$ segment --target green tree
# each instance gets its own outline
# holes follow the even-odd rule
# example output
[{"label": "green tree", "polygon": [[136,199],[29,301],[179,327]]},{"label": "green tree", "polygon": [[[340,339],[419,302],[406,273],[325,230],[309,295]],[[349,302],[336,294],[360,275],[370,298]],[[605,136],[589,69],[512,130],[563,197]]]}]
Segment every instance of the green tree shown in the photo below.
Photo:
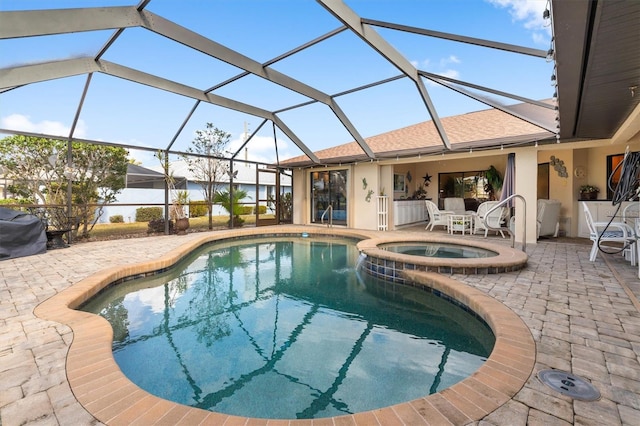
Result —
[{"label": "green tree", "polygon": [[0,139],[0,163],[7,179],[14,181],[10,191],[27,198],[32,202],[43,204],[66,204],[67,183],[72,179],[72,200],[74,207],[72,214],[77,220],[79,236],[86,238],[102,213],[102,206],[115,200],[116,195],[124,188],[128,159],[128,152],[122,148],[88,144],[77,142],[72,142],[72,164],[66,164],[67,141],[16,135]]},{"label": "green tree", "polygon": [[229,170],[229,162],[224,160],[218,160],[223,157],[230,140],[230,134],[216,127],[211,123],[206,123],[206,130],[196,130],[196,136],[187,150],[188,153],[193,155],[183,155],[182,157],[187,164],[188,168],[202,188],[205,201],[208,209],[209,225],[209,229],[213,229],[213,203],[220,183]]},{"label": "green tree", "polygon": [[32,203],[50,203],[63,197],[66,190],[64,176],[64,162],[58,160],[58,152],[63,152],[66,148],[66,142],[58,140],[14,135],[0,140],[0,161],[5,177],[13,182],[8,189],[13,194],[27,199]]},{"label": "green tree", "polygon": [[[124,188],[128,161],[128,152],[124,148],[73,142],[73,187],[72,192],[73,202],[75,206],[74,215],[79,221],[79,236],[86,238],[91,230],[102,214],[102,207],[106,204],[114,202],[118,193]],[[97,204],[98,214],[95,214],[96,209],[92,204]]]}]

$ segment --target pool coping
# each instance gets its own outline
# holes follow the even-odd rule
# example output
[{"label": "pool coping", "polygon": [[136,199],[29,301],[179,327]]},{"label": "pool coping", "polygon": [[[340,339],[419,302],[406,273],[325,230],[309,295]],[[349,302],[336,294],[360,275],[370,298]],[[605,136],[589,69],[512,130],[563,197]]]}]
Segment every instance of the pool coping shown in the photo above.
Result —
[{"label": "pool coping", "polygon": [[[253,419],[207,411],[172,402],[150,394],[133,384],[121,371],[114,360],[111,347],[113,331],[109,323],[101,317],[74,309],[105,287],[116,281],[168,268],[178,262],[190,252],[204,244],[223,239],[265,234],[265,228],[251,228],[206,234],[180,246],[169,254],[151,261],[105,269],[75,284],[37,306],[34,312],[38,317],[68,325],[72,329],[74,338],[67,356],[66,367],[68,381],[77,400],[97,419],[106,424],[275,424],[345,424],[440,423],[463,424],[481,419],[511,399],[523,386],[533,371],[535,360],[535,344],[531,333],[519,316],[497,300],[452,278],[437,273],[417,270],[401,272],[417,286],[427,286],[448,296],[467,306],[487,323],[496,337],[494,349],[485,363],[469,377],[440,392],[410,401],[374,410],[331,418],[308,420],[293,420]],[[369,240],[371,233],[347,229],[291,226],[279,226],[276,232],[266,232],[273,235],[309,233],[323,235],[337,235]],[[397,241],[416,241],[415,238],[394,236],[382,239]],[[439,241],[455,243],[452,239],[437,237]],[[497,251],[498,246],[482,243]]]}]

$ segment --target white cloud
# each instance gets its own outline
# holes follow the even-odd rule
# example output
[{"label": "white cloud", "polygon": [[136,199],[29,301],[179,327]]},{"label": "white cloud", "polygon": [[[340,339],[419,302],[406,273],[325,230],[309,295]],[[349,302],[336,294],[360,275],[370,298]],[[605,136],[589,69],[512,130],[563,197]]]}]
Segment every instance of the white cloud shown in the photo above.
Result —
[{"label": "white cloud", "polygon": [[531,35],[533,40],[536,45],[542,45],[548,43],[549,43],[549,37],[546,35],[539,32],[535,32]]},{"label": "white cloud", "polygon": [[544,44],[548,43],[551,30],[550,26],[543,20],[543,13],[547,5],[547,0],[485,0],[498,7],[507,8],[514,22],[523,21],[524,28],[534,31],[539,31],[546,27],[547,35],[546,39],[539,33],[533,33],[532,38],[536,44]]},{"label": "white cloud", "polygon": [[441,59],[440,61],[440,65],[441,67],[445,67],[450,64],[457,64],[461,63],[460,59],[456,56],[454,55],[450,55],[449,57]]},{"label": "white cloud", "polygon": [[457,79],[459,79],[460,75],[459,71],[451,69],[449,69],[442,72],[436,73],[439,75],[446,77]]},{"label": "white cloud", "polygon": [[[18,114],[10,114],[10,115],[0,118],[1,127],[11,130],[46,134],[65,137],[69,136],[70,127],[60,122],[47,120],[44,120],[40,122],[34,123],[29,116]],[[78,120],[74,134],[75,137],[84,138],[86,134],[86,123],[82,120]]]}]

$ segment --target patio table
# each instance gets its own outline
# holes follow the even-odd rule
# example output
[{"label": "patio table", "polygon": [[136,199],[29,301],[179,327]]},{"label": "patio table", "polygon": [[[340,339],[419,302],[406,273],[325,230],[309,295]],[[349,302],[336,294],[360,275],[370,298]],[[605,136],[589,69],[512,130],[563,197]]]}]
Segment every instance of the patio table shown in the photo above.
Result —
[{"label": "patio table", "polygon": [[461,232],[463,236],[467,230],[468,231],[470,236],[473,229],[473,215],[467,214],[453,214],[448,216],[448,230],[449,234],[453,234],[455,232]]}]

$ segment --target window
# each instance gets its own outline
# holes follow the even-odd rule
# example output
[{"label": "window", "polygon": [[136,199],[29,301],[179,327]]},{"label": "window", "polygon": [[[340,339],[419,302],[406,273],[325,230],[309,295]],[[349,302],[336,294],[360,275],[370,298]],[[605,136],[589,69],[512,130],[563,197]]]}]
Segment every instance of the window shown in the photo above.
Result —
[{"label": "window", "polygon": [[393,182],[394,192],[400,192],[405,193],[406,189],[405,182],[405,176],[401,174],[394,174],[394,178]]},{"label": "window", "polygon": [[443,208],[443,200],[448,197],[471,198],[481,201],[489,200],[492,196],[487,185],[487,181],[485,177],[485,171],[467,171],[469,172],[439,173],[439,200],[440,208]]}]

